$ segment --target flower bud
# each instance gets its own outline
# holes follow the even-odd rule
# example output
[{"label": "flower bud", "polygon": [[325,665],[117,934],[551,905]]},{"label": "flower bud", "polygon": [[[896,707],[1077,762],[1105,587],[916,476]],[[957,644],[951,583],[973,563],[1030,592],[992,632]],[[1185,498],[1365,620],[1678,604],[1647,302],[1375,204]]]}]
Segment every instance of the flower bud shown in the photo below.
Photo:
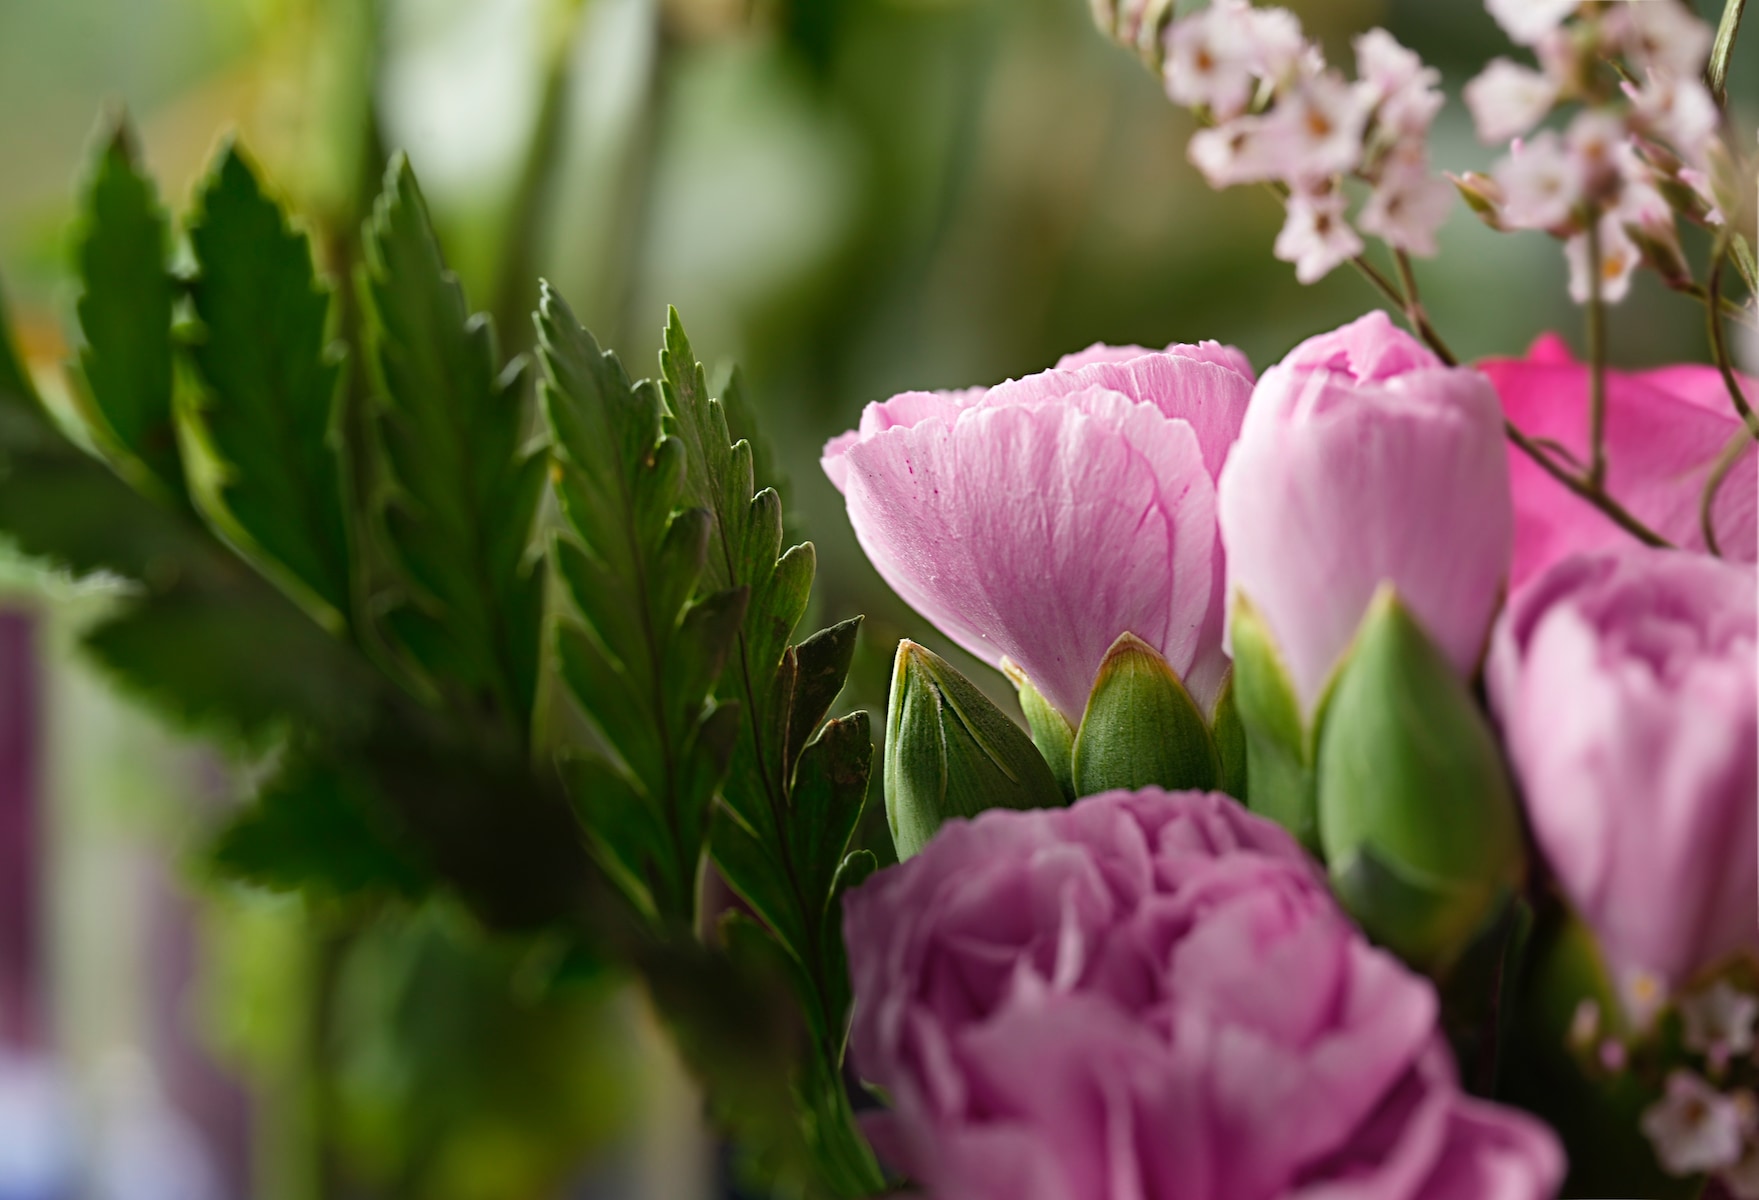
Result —
[{"label": "flower bud", "polygon": [[896,655],[890,696],[884,766],[887,817],[900,860],[909,858],[928,842],[945,820],[999,807],[1022,809],[1061,806],[1066,800],[1049,767],[1024,732],[946,661],[919,645],[904,639]]},{"label": "flower bud", "polygon": [[1231,621],[1234,664],[1229,693],[1243,731],[1250,808],[1282,825],[1316,856],[1320,853],[1313,789],[1312,747],[1295,690],[1270,631],[1244,595],[1235,598]]},{"label": "flower bud", "polygon": [[1112,790],[1157,786],[1170,790],[1213,790],[1220,780],[1220,762],[1202,713],[1165,659],[1139,638],[1126,632],[1117,639],[1102,662],[1072,749],[1072,771],[1077,796],[1086,796]]},{"label": "flower bud", "polygon": [[1508,230],[1501,213],[1506,198],[1502,188],[1492,177],[1478,172],[1467,172],[1462,175],[1447,174],[1449,178],[1469,208],[1490,228],[1499,232]]},{"label": "flower bud", "polygon": [[1320,714],[1315,780],[1319,837],[1337,895],[1371,935],[1415,965],[1442,975],[1517,890],[1524,871],[1524,852],[1515,802],[1494,734],[1445,653],[1428,637],[1390,585],[1378,591]]},{"label": "flower bud", "polygon": [[1034,744],[1041,753],[1068,800],[1075,799],[1072,769],[1072,757],[1075,728],[1037,689],[1022,670],[1011,659],[1003,658],[1001,665],[1002,671],[1014,686]]}]

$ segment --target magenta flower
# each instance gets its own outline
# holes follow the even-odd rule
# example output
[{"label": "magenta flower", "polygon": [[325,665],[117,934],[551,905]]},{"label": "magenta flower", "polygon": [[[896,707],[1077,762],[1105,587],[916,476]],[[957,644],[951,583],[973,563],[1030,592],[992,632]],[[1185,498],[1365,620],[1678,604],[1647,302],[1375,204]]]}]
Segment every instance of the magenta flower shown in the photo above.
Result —
[{"label": "magenta flower", "polygon": [[1262,378],[1220,484],[1219,515],[1232,593],[1246,596],[1273,633],[1305,711],[1310,715],[1339,657],[1348,646],[1378,586],[1387,581],[1464,675],[1476,664],[1508,570],[1512,525],[1507,467],[1496,395],[1484,378],[1469,369],[1450,369],[1378,310],[1341,329],[1303,343]]},{"label": "magenta flower", "polygon": [[1251,371],[1238,350],[1209,343],[1157,352],[1098,346],[1065,359],[1055,369],[985,390],[904,394],[866,408],[859,429],[829,442],[822,461],[827,474],[844,493],[856,536],[879,572],[898,594],[958,644],[994,666],[1008,657],[1073,725],[1079,723],[1098,666],[1117,637],[1130,632],[1159,650],[1207,712],[1227,667],[1221,645],[1223,572],[1214,516],[1214,481],[1238,432],[1252,388]]},{"label": "magenta flower", "polygon": [[953,821],[911,861],[880,874],[845,900],[845,926],[854,986],[853,1063],[892,1103],[870,1129],[883,1156],[942,1200],[1418,1200],[1536,1200],[1553,1195],[1564,1166],[1555,1138],[1532,1118],[1467,1097],[1458,1087],[1431,986],[1366,941],[1336,907],[1315,869],[1285,832],[1220,795],[1152,790],[1102,793],[1067,809],[987,812],[972,822]]},{"label": "magenta flower", "polygon": [[[1677,546],[1703,550],[1698,504],[1713,463],[1741,426],[1719,371],[1711,367],[1680,365],[1650,371],[1608,373],[1606,420],[1609,489],[1632,513]],[[1548,334],[1537,341],[1525,359],[1488,360],[1480,366],[1498,390],[1507,416],[1529,435],[1559,443],[1581,462],[1588,460],[1589,367],[1575,361],[1563,339]],[[1569,554],[1622,545],[1631,539],[1598,510],[1569,492],[1512,446],[1509,455],[1516,519],[1512,586],[1518,586]],[[1713,521],[1724,556],[1751,563],[1759,549],[1759,462],[1752,447],[1719,489]],[[1746,396],[1759,403],[1759,384],[1745,380]]]},{"label": "magenta flower", "polygon": [[1654,996],[1653,983],[1678,984],[1727,955],[1759,946],[1759,685],[1753,665],[1759,622],[1759,579],[1751,566],[1634,545],[1565,560],[1522,589],[1499,624],[1487,670],[1489,693],[1525,794],[1533,832],[1566,895],[1593,930],[1627,990]]}]

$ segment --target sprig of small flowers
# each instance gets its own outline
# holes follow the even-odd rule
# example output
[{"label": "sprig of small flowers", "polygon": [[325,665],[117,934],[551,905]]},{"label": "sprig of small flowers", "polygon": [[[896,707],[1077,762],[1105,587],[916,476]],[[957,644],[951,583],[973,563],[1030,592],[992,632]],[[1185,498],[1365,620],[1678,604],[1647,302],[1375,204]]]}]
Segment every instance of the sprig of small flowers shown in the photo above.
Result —
[{"label": "sprig of small flowers", "polygon": [[[1465,88],[1465,100],[1484,144],[1509,146],[1488,176],[1469,174],[1456,180],[1472,209],[1498,230],[1542,230],[1565,241],[1573,298],[1583,305],[1596,298],[1614,304],[1626,297],[1635,268],[1646,264],[1677,289],[1692,290],[1695,285],[1679,241],[1678,219],[1713,230],[1724,225],[1734,174],[1720,137],[1722,113],[1702,79],[1714,38],[1709,26],[1673,0],[1603,5],[1545,0],[1489,0],[1488,7],[1512,40],[1533,50],[1537,68],[1498,57]],[[1577,107],[1563,130],[1532,131],[1568,104]]]},{"label": "sprig of small flowers", "polygon": [[1596,1000],[1586,999],[1578,1006],[1567,1037],[1570,1048],[1588,1078],[1636,1077],[1661,1094],[1642,1113],[1639,1124],[1664,1172],[1679,1177],[1714,1176],[1735,1200],[1759,1200],[1759,1053],[1759,990],[1750,969],[1734,969],[1670,998],[1658,981],[1646,978],[1623,990],[1624,1028],[1610,1028]]},{"label": "sprig of small flowers", "polygon": [[1196,111],[1206,126],[1191,139],[1189,156],[1213,187],[1264,182],[1286,199],[1287,219],[1274,247],[1277,258],[1294,263],[1299,280],[1310,284],[1363,253],[1364,243],[1348,216],[1347,178],[1365,181],[1372,189],[1356,220],[1362,229],[1410,255],[1434,256],[1436,232],[1447,217],[1453,196],[1445,180],[1431,169],[1426,139],[1444,100],[1438,73],[1384,30],[1378,28],[1356,39],[1356,80],[1328,65],[1319,47],[1304,36],[1298,19],[1285,9],[1255,8],[1245,0],[1218,0],[1209,7],[1172,22],[1165,33],[1164,81],[1169,98]]}]

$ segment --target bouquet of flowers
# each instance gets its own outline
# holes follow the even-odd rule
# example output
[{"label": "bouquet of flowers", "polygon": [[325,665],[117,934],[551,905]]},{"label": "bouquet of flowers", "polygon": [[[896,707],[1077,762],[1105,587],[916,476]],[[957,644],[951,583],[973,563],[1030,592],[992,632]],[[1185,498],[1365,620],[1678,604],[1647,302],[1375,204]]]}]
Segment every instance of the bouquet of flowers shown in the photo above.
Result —
[{"label": "bouquet of flowers", "polygon": [[[821,459],[872,566],[924,622],[1001,674],[976,682],[914,640],[897,644],[884,729],[832,712],[857,648],[859,617],[801,636],[816,564],[811,543],[786,547],[778,478],[735,373],[713,385],[673,312],[655,380],[638,380],[543,286],[533,355],[506,360],[448,268],[410,165],[395,157],[365,228],[315,249],[240,146],[226,144],[181,221],[164,211],[121,122],[106,132],[81,200],[79,358],[71,389],[42,388],[0,335],[0,528],[29,556],[127,581],[126,602],[85,643],[119,681],[247,754],[261,783],[209,848],[220,871],[263,886],[393,902],[448,893],[497,936],[545,945],[550,979],[608,957],[641,979],[754,1179],[782,1194],[857,1198],[895,1191],[956,1200],[1537,1200],[1563,1194],[1759,1197],[1759,386],[1735,370],[1727,326],[1756,327],[1754,167],[1722,111],[1742,0],[1712,29],[1675,0],[1487,0],[1513,45],[1464,90],[1480,137],[1508,149],[1489,175],[1436,173],[1428,143],[1440,76],[1381,29],[1356,38],[1354,78],[1328,62],[1291,13],[1242,1],[1094,0],[1094,18],[1199,118],[1189,158],[1214,187],[1261,183],[1288,211],[1274,250],[1306,283],[1349,266],[1388,306],[1297,346],[1261,373],[1230,345],[1090,346],[1036,375],[964,391],[908,392],[869,406]],[[1586,361],[1548,333],[1522,358],[1461,364],[1422,305],[1416,271],[1457,193],[1492,228],[1558,238],[1586,321]],[[1704,306],[1711,365],[1616,370],[1603,322],[1640,270]],[[861,845],[856,833],[871,790],[882,793],[890,846]],[[215,654],[167,654],[168,631],[197,629]],[[1023,726],[992,699],[1003,678],[1018,696]]]}]

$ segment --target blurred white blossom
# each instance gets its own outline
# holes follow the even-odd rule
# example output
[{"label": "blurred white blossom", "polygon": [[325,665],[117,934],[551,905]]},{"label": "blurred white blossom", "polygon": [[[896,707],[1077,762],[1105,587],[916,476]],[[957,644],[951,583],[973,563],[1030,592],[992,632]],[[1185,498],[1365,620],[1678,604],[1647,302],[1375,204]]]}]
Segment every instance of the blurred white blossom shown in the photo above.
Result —
[{"label": "blurred white blossom", "polygon": [[1641,1130],[1651,1142],[1663,1167],[1672,1174],[1684,1176],[1732,1167],[1741,1159],[1750,1118],[1750,1106],[1719,1092],[1697,1074],[1678,1069],[1668,1076],[1664,1097],[1646,1110],[1641,1119]]},{"label": "blurred white blossom", "polygon": [[1363,251],[1365,245],[1348,222],[1344,195],[1333,186],[1317,192],[1296,191],[1289,196],[1286,221],[1275,242],[1274,251],[1277,259],[1295,264],[1297,279],[1304,284],[1313,283]]},{"label": "blurred white blossom", "polygon": [[1498,145],[1528,133],[1548,114],[1558,99],[1558,84],[1544,73],[1500,57],[1492,62],[1464,88],[1464,100],[1472,116],[1480,140],[1487,144]]}]

